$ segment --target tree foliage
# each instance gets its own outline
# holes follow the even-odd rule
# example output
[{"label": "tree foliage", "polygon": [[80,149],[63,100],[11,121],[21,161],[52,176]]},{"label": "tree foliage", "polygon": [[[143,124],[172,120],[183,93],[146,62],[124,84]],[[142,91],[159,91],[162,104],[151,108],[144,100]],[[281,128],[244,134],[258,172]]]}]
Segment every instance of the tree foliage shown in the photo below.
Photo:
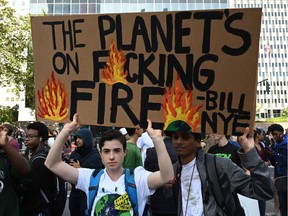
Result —
[{"label": "tree foliage", "polygon": [[0,79],[0,86],[5,86],[10,84],[14,84],[17,88],[18,92],[26,88],[26,98],[28,107],[34,107],[34,85],[32,55],[32,44],[31,33],[30,20],[29,16],[18,16],[15,11],[15,10],[8,6],[6,0],[0,0]]},{"label": "tree foliage", "polygon": [[283,109],[282,112],[281,116],[284,117],[288,118],[288,107],[287,107]]},{"label": "tree foliage", "polygon": [[18,119],[18,107],[17,105],[12,108],[8,107],[0,106],[0,122],[2,123],[6,122],[13,123],[17,121]]}]

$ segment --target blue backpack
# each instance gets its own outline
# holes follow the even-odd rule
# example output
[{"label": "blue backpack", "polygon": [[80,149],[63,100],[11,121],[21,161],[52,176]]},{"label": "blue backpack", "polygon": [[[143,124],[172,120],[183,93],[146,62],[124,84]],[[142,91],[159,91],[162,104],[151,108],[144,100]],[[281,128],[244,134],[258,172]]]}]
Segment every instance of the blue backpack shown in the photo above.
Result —
[{"label": "blue backpack", "polygon": [[[137,194],[133,171],[128,170],[130,169],[125,169],[125,190],[127,193],[133,209],[133,212],[134,216],[138,216],[138,207]],[[95,198],[96,198],[99,186],[99,182],[102,174],[104,173],[104,169],[99,169],[101,170],[94,170],[90,178],[89,190],[88,203],[88,207],[85,213],[86,215],[90,215],[92,210],[92,208]]]}]

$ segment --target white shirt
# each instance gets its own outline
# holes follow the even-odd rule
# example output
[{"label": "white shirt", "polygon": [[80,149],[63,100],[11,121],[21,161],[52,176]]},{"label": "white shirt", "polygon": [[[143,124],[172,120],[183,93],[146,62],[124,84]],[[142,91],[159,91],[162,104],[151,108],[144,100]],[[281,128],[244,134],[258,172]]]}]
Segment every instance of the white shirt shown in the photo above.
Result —
[{"label": "white shirt", "polygon": [[[104,168],[104,172],[101,177],[97,194],[97,196],[94,201],[91,213],[91,216],[93,216],[96,208],[97,212],[96,215],[97,215],[103,212],[107,212],[111,211],[110,216],[115,210],[115,202],[111,202],[110,204],[106,204],[110,201],[115,199],[115,197],[120,197],[119,199],[123,200],[123,199],[127,198],[125,189],[125,175],[123,174],[116,182],[112,181]],[[137,167],[134,171],[134,175],[137,193],[138,206],[138,210],[139,216],[143,214],[144,209],[149,196],[153,194],[156,190],[150,190],[148,186],[148,177],[151,172],[147,171],[142,167]],[[94,169],[78,168],[79,174],[77,183],[75,187],[85,192],[88,198],[89,196],[89,189],[90,177]],[[131,208],[130,214],[133,215],[133,212]]]},{"label": "white shirt", "polygon": [[142,160],[143,166],[146,158],[146,152],[148,148],[150,148],[154,147],[154,144],[152,140],[148,134],[149,133],[145,132],[143,133],[142,133],[141,137],[139,137],[137,141],[137,145],[140,150],[142,158]]},{"label": "white shirt", "polygon": [[[182,203],[182,215],[185,216],[204,216],[203,204],[202,200],[201,183],[199,173],[196,164],[196,159],[193,160],[187,164],[182,166],[181,177],[181,181]],[[192,176],[193,174],[192,179],[191,178],[191,174]],[[187,203],[188,205],[186,209],[186,207]]]}]

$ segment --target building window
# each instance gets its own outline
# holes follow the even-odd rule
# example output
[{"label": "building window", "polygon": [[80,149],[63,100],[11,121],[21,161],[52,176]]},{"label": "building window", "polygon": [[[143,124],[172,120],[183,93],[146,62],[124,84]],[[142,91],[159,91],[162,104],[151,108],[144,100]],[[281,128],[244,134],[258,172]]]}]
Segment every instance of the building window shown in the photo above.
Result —
[{"label": "building window", "polygon": [[77,4],[72,4],[72,13],[75,14],[79,14],[79,5]]},{"label": "building window", "polygon": [[97,13],[96,6],[96,4],[89,4],[88,6],[88,10],[90,14],[92,14]]},{"label": "building window", "polygon": [[55,14],[60,15],[62,14],[62,6],[64,5],[60,4],[55,4]]},{"label": "building window", "polygon": [[70,4],[64,4],[63,9],[63,14],[70,14]]},{"label": "building window", "polygon": [[87,13],[87,4],[80,4],[80,13]]}]

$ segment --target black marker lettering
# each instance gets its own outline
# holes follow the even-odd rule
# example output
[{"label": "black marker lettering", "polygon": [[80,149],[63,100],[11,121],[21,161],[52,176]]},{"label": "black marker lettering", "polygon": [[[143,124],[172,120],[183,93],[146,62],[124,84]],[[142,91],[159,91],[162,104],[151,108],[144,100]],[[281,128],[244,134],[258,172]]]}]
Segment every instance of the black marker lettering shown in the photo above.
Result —
[{"label": "black marker lettering", "polygon": [[227,54],[230,55],[234,56],[238,56],[243,54],[250,48],[251,44],[251,37],[250,33],[242,29],[234,28],[230,25],[232,25],[234,21],[238,20],[242,20],[244,14],[240,12],[238,12],[228,17],[226,21],[225,22],[225,27],[226,31],[232,34],[240,37],[243,41],[243,43],[241,47],[235,48],[229,47],[228,45],[224,45],[222,48],[222,51]]},{"label": "black marker lettering", "polygon": [[211,32],[211,26],[212,20],[221,20],[223,17],[223,12],[211,11],[213,12],[195,12],[193,18],[196,19],[203,19],[204,21],[204,28],[202,46],[202,53],[209,53],[210,51]]},{"label": "black marker lettering", "polygon": [[[111,105],[110,122],[112,123],[116,123],[117,112],[118,106],[122,107],[123,109],[126,113],[133,124],[135,125],[139,124],[139,121],[129,106],[129,102],[132,101],[133,97],[133,91],[126,85],[119,83],[112,85],[111,103],[112,101]],[[127,97],[125,98],[119,98],[118,95],[120,94],[118,94],[120,90],[122,90],[126,92]]]},{"label": "black marker lettering", "polygon": [[[77,101],[92,101],[92,93],[84,92],[78,92],[78,90],[79,88],[84,89],[94,89],[95,87],[95,82],[91,81],[79,80],[77,81],[72,81],[71,84],[71,92],[70,101],[71,99],[70,107],[71,111],[70,112],[70,120],[72,120],[75,113],[77,113]],[[104,100],[103,103],[105,103]]]},{"label": "black marker lettering", "polygon": [[[101,49],[104,50],[106,49],[106,41],[105,37],[110,34],[114,32],[115,30],[115,22],[112,17],[107,15],[102,15],[104,16],[99,16],[98,19],[99,34],[100,39]],[[104,26],[107,26],[107,25],[104,24],[105,20],[107,24],[108,23],[108,28],[106,29],[104,29]],[[118,38],[117,39],[118,41]]]}]

